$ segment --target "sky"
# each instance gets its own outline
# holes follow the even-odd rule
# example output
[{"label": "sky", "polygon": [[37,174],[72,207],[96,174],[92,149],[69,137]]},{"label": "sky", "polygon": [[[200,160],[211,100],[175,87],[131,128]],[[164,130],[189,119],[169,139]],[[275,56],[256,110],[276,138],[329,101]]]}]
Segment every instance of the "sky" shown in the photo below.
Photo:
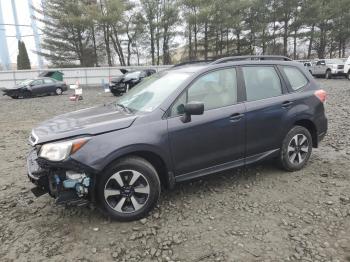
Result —
[{"label": "sky", "polygon": [[[22,35],[22,39],[25,43],[32,66],[37,67],[38,63],[37,59],[37,55],[33,52],[35,48],[34,36],[24,36],[27,35],[33,35],[32,27],[28,26],[21,26],[20,29]],[[30,15],[29,10],[28,4],[28,0],[15,0],[17,11],[18,23],[22,25],[31,25]],[[11,0],[0,0],[2,9],[3,19],[5,24],[14,24],[14,20],[12,10]],[[17,56],[18,50],[17,46],[17,41],[16,37],[7,37],[7,41],[8,47],[11,63],[16,63]],[[6,30],[6,36],[16,36],[16,31],[15,26],[3,26]],[[36,8],[40,9],[41,4],[41,0],[32,0],[33,4]],[[39,30],[41,25],[37,23]]]}]

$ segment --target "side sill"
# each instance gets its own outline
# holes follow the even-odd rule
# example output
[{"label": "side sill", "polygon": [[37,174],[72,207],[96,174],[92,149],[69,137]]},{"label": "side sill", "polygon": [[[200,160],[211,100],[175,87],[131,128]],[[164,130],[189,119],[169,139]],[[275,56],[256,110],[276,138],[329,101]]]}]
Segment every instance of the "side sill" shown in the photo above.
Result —
[{"label": "side sill", "polygon": [[278,156],[278,152],[281,150],[279,148],[277,149],[270,150],[259,154],[257,154],[246,158],[245,163],[245,165],[249,165],[263,160],[268,158]]},{"label": "side sill", "polygon": [[255,163],[271,157],[277,156],[280,149],[273,149],[275,150],[270,150],[262,153],[251,156],[245,159],[244,158],[211,167],[192,172],[180,175],[175,177],[175,182],[181,182],[208,175],[239,167]]},{"label": "side sill", "polygon": [[245,165],[244,164],[244,158],[241,159],[222,164],[207,168],[192,172],[181,175],[175,177],[175,181],[178,182],[180,182],[196,178],[223,171],[241,166]]}]

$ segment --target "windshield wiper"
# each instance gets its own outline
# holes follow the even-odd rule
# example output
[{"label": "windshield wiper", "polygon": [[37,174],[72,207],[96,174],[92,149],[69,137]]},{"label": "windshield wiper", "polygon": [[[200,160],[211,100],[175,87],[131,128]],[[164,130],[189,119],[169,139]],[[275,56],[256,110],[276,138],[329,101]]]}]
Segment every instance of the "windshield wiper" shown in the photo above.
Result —
[{"label": "windshield wiper", "polygon": [[132,110],[126,106],[122,104],[117,103],[116,105],[120,107],[126,112],[128,113],[132,113]]}]

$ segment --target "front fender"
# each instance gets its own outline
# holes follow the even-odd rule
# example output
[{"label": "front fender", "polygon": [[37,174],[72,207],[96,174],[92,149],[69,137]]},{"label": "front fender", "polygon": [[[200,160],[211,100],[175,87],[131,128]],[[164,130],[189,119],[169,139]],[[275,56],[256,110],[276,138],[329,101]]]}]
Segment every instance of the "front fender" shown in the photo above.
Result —
[{"label": "front fender", "polygon": [[101,171],[104,169],[111,163],[117,159],[126,155],[130,155],[134,153],[143,152],[147,153],[148,152],[156,155],[161,159],[162,159],[166,166],[169,171],[171,168],[171,162],[169,158],[167,157],[168,153],[163,150],[162,149],[152,145],[146,144],[133,144],[135,145],[130,145],[116,150],[111,153],[101,161],[100,160],[98,164]]}]

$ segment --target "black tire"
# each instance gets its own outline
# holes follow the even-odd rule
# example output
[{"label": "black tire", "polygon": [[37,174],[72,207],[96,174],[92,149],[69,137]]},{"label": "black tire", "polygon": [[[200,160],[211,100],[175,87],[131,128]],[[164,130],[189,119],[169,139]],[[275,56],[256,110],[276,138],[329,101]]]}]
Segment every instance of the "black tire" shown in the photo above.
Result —
[{"label": "black tire", "polygon": [[349,81],[350,81],[350,70],[348,71],[346,76]]},{"label": "black tire", "polygon": [[18,95],[14,95],[10,97],[13,99],[18,99]]},{"label": "black tire", "polygon": [[32,96],[32,93],[28,90],[24,90],[24,92],[23,90],[21,94],[22,98],[26,99],[29,98],[33,97]]},{"label": "black tire", "polygon": [[[296,171],[302,169],[307,163],[310,157],[312,150],[312,138],[310,132],[305,128],[301,126],[295,126],[289,131],[284,139],[280,152],[279,161],[282,168],[287,171]],[[294,145],[297,139],[298,145],[295,145],[295,151],[291,150]],[[303,141],[303,137],[304,138],[308,139],[300,145],[299,143]],[[294,157],[294,153],[296,154]],[[304,151],[307,150],[307,152]]]},{"label": "black tire", "polygon": [[[120,221],[131,221],[143,218],[154,208],[158,201],[161,189],[159,177],[154,167],[147,161],[142,158],[135,156],[131,156],[119,160],[106,169],[96,181],[97,199],[99,206],[105,214],[114,219]],[[135,191],[138,189],[145,189],[148,188],[149,193],[139,193]],[[124,186],[120,186],[118,179],[115,179],[116,175],[121,178]],[[142,174],[132,183],[131,184],[134,174]],[[119,194],[111,194],[110,196],[104,197],[111,192],[116,192],[119,191]],[[136,209],[134,202],[136,199],[140,209]],[[124,203],[120,205],[121,201]]]},{"label": "black tire", "polygon": [[63,92],[62,88],[58,87],[57,87],[55,91],[55,94],[58,95],[62,95],[63,93]]},{"label": "black tire", "polygon": [[331,79],[332,77],[331,71],[329,70],[327,70],[325,76],[326,79]]}]

